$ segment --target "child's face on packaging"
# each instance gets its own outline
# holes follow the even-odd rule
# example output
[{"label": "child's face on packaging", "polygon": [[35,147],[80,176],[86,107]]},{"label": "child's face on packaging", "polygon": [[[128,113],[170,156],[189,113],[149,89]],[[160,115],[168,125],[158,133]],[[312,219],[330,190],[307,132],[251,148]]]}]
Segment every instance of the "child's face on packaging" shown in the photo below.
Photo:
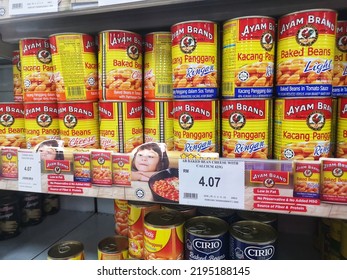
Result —
[{"label": "child's face on packaging", "polygon": [[42,161],[43,160],[54,160],[56,156],[56,151],[53,147],[49,146],[43,146],[38,150],[40,153]]},{"label": "child's face on packaging", "polygon": [[135,167],[136,167],[138,171],[145,171],[143,172],[150,171],[155,171],[159,162],[159,156],[155,151],[151,150],[142,150],[137,153],[135,160]]}]

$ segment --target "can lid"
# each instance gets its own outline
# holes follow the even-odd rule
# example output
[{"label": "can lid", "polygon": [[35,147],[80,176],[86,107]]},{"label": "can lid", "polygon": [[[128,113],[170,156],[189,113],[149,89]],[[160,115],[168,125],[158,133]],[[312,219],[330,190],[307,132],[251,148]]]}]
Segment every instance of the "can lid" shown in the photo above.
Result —
[{"label": "can lid", "polygon": [[128,238],[124,236],[116,235],[117,236],[113,236],[107,237],[102,240],[98,243],[98,250],[104,253],[116,253],[121,252],[128,249],[129,244],[128,239]]},{"label": "can lid", "polygon": [[233,237],[242,242],[246,242],[250,244],[263,245],[270,244],[277,240],[277,233],[275,229],[271,226],[267,224],[255,221],[245,220],[247,221],[242,221],[236,222],[232,224],[229,230],[230,233]]},{"label": "can lid", "polygon": [[190,218],[185,224],[185,229],[188,233],[193,234],[200,237],[217,237],[227,232],[228,230],[228,223],[221,219],[216,217],[210,216],[195,216],[197,217]]},{"label": "can lid", "polygon": [[246,220],[252,220],[260,222],[267,223],[275,222],[277,219],[277,215],[274,213],[257,212],[251,211],[237,211],[237,214],[241,219]]},{"label": "can lid", "polygon": [[218,218],[226,219],[233,216],[236,212],[235,211],[231,209],[227,209],[210,207],[198,207],[198,213],[202,215],[220,217]]},{"label": "can lid", "polygon": [[150,212],[145,215],[144,221],[145,225],[152,226],[156,228],[168,228],[177,226],[182,225],[185,221],[184,217],[180,212],[173,210],[166,210],[158,209],[160,210],[155,210]]},{"label": "can lid", "polygon": [[48,253],[48,257],[51,259],[55,259],[59,260],[68,259],[76,256],[82,253],[84,249],[84,247],[82,243],[78,241],[63,241],[59,243],[58,243],[49,249]]},{"label": "can lid", "polygon": [[163,209],[174,210],[181,212],[186,211],[192,210],[196,208],[195,206],[183,205],[176,205],[172,204],[168,204],[166,205],[162,205],[162,207]]}]

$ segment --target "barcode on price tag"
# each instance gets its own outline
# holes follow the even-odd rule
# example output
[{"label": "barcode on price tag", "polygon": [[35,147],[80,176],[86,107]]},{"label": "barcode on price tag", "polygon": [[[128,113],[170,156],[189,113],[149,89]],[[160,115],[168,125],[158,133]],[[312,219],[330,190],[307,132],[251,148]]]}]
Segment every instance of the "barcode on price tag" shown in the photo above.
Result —
[{"label": "barcode on price tag", "polygon": [[241,161],[223,159],[221,160],[179,160],[179,203],[187,205],[206,206],[239,209],[244,209],[245,177],[245,164]]},{"label": "barcode on price tag", "polygon": [[30,150],[18,150],[18,189],[21,191],[42,192],[41,183],[41,167],[40,154],[34,151]]}]

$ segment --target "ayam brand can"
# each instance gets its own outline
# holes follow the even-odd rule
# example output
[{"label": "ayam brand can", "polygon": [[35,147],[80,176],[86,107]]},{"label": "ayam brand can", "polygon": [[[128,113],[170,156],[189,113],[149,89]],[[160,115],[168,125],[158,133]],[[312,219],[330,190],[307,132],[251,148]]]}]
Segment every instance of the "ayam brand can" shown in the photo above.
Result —
[{"label": "ayam brand can", "polygon": [[94,36],[81,33],[61,33],[49,35],[49,39],[50,47],[52,55],[52,64],[54,68],[54,77],[56,89],[57,100],[58,102],[67,101],[73,101],[77,100],[82,101],[93,101],[98,100],[98,80],[97,49]]},{"label": "ayam brand can", "polygon": [[62,241],[54,245],[49,249],[47,255],[48,253],[47,259],[50,260],[83,260],[85,259],[84,252],[84,246],[82,242],[72,240],[70,241]]},{"label": "ayam brand can", "polygon": [[77,182],[91,182],[91,152],[84,152],[77,151],[73,152],[73,163],[74,181]]},{"label": "ayam brand can", "polygon": [[0,104],[0,146],[25,148],[26,146],[25,141],[24,108],[22,103],[2,102]]},{"label": "ayam brand can", "polygon": [[180,260],[184,259],[184,230],[183,228],[185,220],[182,214],[173,210],[166,210],[158,209],[160,210],[155,210],[145,215],[144,224],[144,260]]},{"label": "ayam brand can", "polygon": [[153,210],[160,209],[160,204],[144,203],[138,202],[128,201],[128,229],[129,251],[129,258],[142,259],[144,258],[144,223],[145,215]]},{"label": "ayam brand can", "polygon": [[276,249],[277,231],[271,226],[267,224],[256,221],[250,221],[247,220],[243,221],[239,221],[232,224],[229,229],[230,237],[229,245],[229,249],[230,259],[235,260],[270,260],[275,258],[276,254]]},{"label": "ayam brand can", "polygon": [[1,178],[8,179],[17,179],[18,177],[18,152],[19,148],[17,147],[2,147],[1,150]]},{"label": "ayam brand can", "polygon": [[21,216],[22,226],[27,226],[36,225],[42,222],[43,218],[42,196],[42,194],[40,193],[36,193],[29,192],[25,193],[21,193],[20,198],[21,212]]},{"label": "ayam brand can", "polygon": [[128,100],[142,100],[142,84],[143,80],[142,73],[142,37],[138,34],[133,32],[122,30],[101,31],[98,36],[99,40],[98,62],[99,84],[99,100],[117,100],[121,101]]},{"label": "ayam brand can", "polygon": [[343,96],[347,95],[347,21],[337,21],[336,36],[335,50],[334,61],[333,76],[332,83],[333,86],[332,93],[333,96]]},{"label": "ayam brand can", "polygon": [[102,149],[123,153],[128,153],[138,146],[143,143],[143,125],[142,120],[143,112],[143,105],[141,101],[112,102],[104,101],[100,101],[99,104],[100,119],[99,117],[100,135],[100,145]]},{"label": "ayam brand can", "polygon": [[224,260],[228,259],[228,223],[221,219],[216,217],[210,216],[197,216],[199,217],[194,217],[186,221],[184,226],[185,232],[185,259],[190,260]]},{"label": "ayam brand can", "polygon": [[56,102],[34,102],[36,103],[24,102],[24,118],[25,128],[26,148],[32,148],[41,142],[46,140],[55,139],[60,139],[60,133],[58,115],[58,107]]},{"label": "ayam brand can", "polygon": [[172,89],[172,65],[171,42],[171,32],[153,32],[148,34],[144,38],[144,99],[154,99],[169,100],[173,98]]},{"label": "ayam brand can", "polygon": [[17,236],[21,231],[21,215],[20,210],[19,201],[17,196],[9,193],[1,192],[0,195],[0,240],[8,239]]},{"label": "ayam brand can", "polygon": [[274,114],[274,159],[285,160],[316,160],[322,157],[326,157],[330,156],[332,117],[332,98],[288,98],[286,99],[275,99]]},{"label": "ayam brand can", "polygon": [[123,260],[128,259],[128,246],[129,246],[127,237],[123,236],[116,236],[118,235],[114,236],[107,237],[101,240],[98,244],[98,260]]},{"label": "ayam brand can", "polygon": [[57,101],[56,96],[54,78],[54,68],[52,64],[52,57],[48,39],[44,38],[24,38],[19,40],[20,57],[21,65],[22,88],[23,92],[23,102],[37,102],[46,101],[44,102]]},{"label": "ayam brand can", "polygon": [[325,202],[338,203],[347,203],[347,159],[333,159],[325,158],[321,160],[322,167],[321,172],[321,184],[320,197],[321,201]]},{"label": "ayam brand can", "polygon": [[327,9],[315,9],[309,10],[299,11],[282,16],[278,21],[278,31],[276,79],[276,90],[279,97],[329,96],[331,96],[332,86],[333,66],[337,20],[337,15],[336,11]]},{"label": "ayam brand can", "polygon": [[42,198],[43,208],[43,213],[46,215],[52,215],[58,213],[60,209],[60,196],[55,194],[43,194],[43,200]]},{"label": "ayam brand can", "polygon": [[168,151],[174,150],[173,124],[174,122],[173,113],[173,101],[162,101],[144,100],[144,142],[154,142],[165,143]]},{"label": "ayam brand can", "polygon": [[64,147],[77,148],[99,148],[99,119],[98,102],[89,102],[78,101],[74,102],[58,102],[58,113],[60,133],[61,138],[64,142]]},{"label": "ayam brand can", "polygon": [[320,173],[321,165],[319,161],[294,161],[293,172],[293,181],[294,185],[293,196],[296,197],[312,198],[319,199],[320,195]]},{"label": "ayam brand can", "polygon": [[337,117],[336,136],[336,157],[339,158],[347,158],[347,97],[339,97],[337,101],[338,105],[337,106]]},{"label": "ayam brand can", "polygon": [[248,17],[242,17],[229,20],[223,24],[222,69],[223,69],[222,92],[223,97],[236,98],[269,98],[273,96],[274,65],[275,51],[275,29],[276,23],[274,18],[263,16],[250,16]]},{"label": "ayam brand can", "polygon": [[22,102],[24,101],[22,87],[21,68],[20,58],[20,54],[19,50],[16,50],[12,52],[12,65],[13,83],[13,87],[14,101],[17,102]]},{"label": "ayam brand can", "polygon": [[128,237],[128,201],[126,200],[118,199],[114,199],[114,210],[115,230],[116,235],[120,235]]},{"label": "ayam brand can", "polygon": [[274,213],[263,212],[259,212],[242,210],[238,210],[237,213],[238,218],[241,220],[250,220],[259,222],[267,224],[273,227],[273,228],[277,229],[278,215]]},{"label": "ayam brand can", "polygon": [[125,154],[113,153],[112,156],[112,162],[113,180],[113,184],[119,186],[131,186],[131,157],[129,154]]},{"label": "ayam brand can", "polygon": [[218,145],[219,141],[218,134],[219,124],[218,126],[219,118],[219,102],[216,100],[173,100],[173,115],[174,119],[173,123],[174,145],[174,151],[193,152],[214,152],[218,151]]},{"label": "ayam brand can", "polygon": [[219,81],[218,74],[219,63],[218,40],[218,30],[216,22],[208,21],[199,20],[195,21],[189,21],[177,23],[171,27],[172,45],[172,63],[173,85],[173,99],[212,99],[218,97],[218,85]]},{"label": "ayam brand can", "polygon": [[91,153],[91,172],[92,182],[93,184],[109,186],[112,185],[112,154],[110,151],[96,150],[92,150]]},{"label": "ayam brand can", "polygon": [[272,154],[272,99],[221,99],[221,105],[222,109],[221,116],[221,127],[222,149],[223,157],[236,158],[253,158],[264,159],[271,158]]}]

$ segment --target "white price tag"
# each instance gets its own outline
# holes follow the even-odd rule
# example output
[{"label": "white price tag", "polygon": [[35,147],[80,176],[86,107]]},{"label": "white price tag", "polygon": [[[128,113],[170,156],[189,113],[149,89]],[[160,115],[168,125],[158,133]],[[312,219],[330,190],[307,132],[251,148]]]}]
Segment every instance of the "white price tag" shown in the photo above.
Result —
[{"label": "white price tag", "polygon": [[241,161],[221,159],[222,160],[179,160],[179,203],[188,205],[205,206],[240,209],[244,209],[245,177],[245,164]]},{"label": "white price tag", "polygon": [[58,12],[58,0],[9,0],[9,13],[11,16],[14,15],[20,15],[37,14],[41,13]]},{"label": "white price tag", "polygon": [[145,1],[143,0],[99,0],[98,3],[99,6],[113,5],[118,4],[130,3],[134,2]]},{"label": "white price tag", "polygon": [[18,150],[18,189],[21,191],[25,191],[42,192],[41,183],[41,167],[40,154],[34,151],[26,150]]}]

